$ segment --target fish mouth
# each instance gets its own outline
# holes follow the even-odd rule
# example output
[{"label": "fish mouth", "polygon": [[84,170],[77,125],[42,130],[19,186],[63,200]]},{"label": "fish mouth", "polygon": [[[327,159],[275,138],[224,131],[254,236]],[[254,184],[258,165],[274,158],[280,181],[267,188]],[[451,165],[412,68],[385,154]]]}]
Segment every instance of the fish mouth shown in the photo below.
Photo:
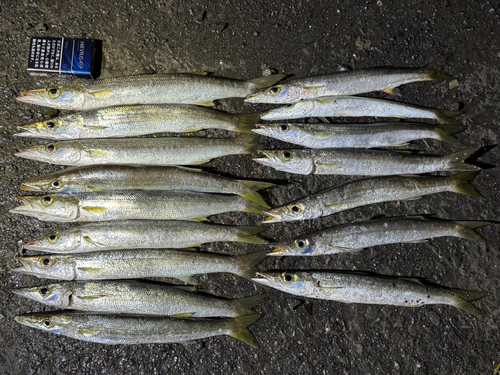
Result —
[{"label": "fish mouth", "polygon": [[27,159],[40,161],[44,161],[45,159],[42,155],[38,150],[38,147],[30,147],[32,148],[27,148],[21,149],[16,153],[14,154],[15,156]]},{"label": "fish mouth", "polygon": [[38,274],[33,271],[32,263],[30,260],[22,258],[16,258],[17,261],[21,263],[21,267],[12,268],[11,271],[15,273],[21,273],[31,275],[36,275]]},{"label": "fish mouth", "polygon": [[279,214],[273,213],[272,209],[271,211],[264,211],[264,214],[271,216],[262,221],[262,223],[270,223],[279,222],[283,221]]},{"label": "fish mouth", "polygon": [[281,248],[277,248],[267,254],[267,256],[279,256],[284,255],[285,251],[285,250]]},{"label": "fish mouth", "polygon": [[37,124],[28,124],[30,125],[17,126],[17,129],[22,132],[18,133],[15,133],[14,136],[19,137],[35,137],[40,136],[37,134],[38,132]]},{"label": "fish mouth", "polygon": [[9,209],[9,213],[18,213],[23,214],[31,212],[35,209],[33,205],[32,198],[34,197],[28,196],[20,196],[15,198],[16,202],[20,202],[22,204],[10,210]]},{"label": "fish mouth", "polygon": [[269,286],[271,285],[271,281],[272,279],[270,275],[267,275],[262,273],[256,272],[254,277],[251,279],[252,281],[262,285]]},{"label": "fish mouth", "polygon": [[40,101],[39,93],[47,91],[45,89],[41,89],[39,90],[33,90],[26,92],[21,92],[17,98],[16,96],[16,100],[25,103],[35,104]]},{"label": "fish mouth", "polygon": [[247,96],[244,100],[244,102],[251,103],[258,103],[259,101],[259,99],[262,95],[259,93],[255,93]]},{"label": "fish mouth", "polygon": [[262,116],[261,114],[261,119],[264,120],[273,120],[278,118],[280,118],[275,116],[276,112],[277,114],[277,109],[272,109],[272,110],[265,112]]},{"label": "fish mouth", "polygon": [[263,125],[255,124],[256,129],[251,129],[254,133],[262,135],[267,135],[271,133],[271,131]]},{"label": "fish mouth", "polygon": [[263,165],[273,167],[276,158],[273,154],[273,151],[271,151],[259,150],[259,154],[263,154],[265,156],[263,157],[257,158],[253,158],[253,160]]},{"label": "fish mouth", "polygon": [[30,294],[33,292],[32,288],[20,288],[18,289],[13,289],[12,292],[13,294],[26,298],[30,298]]},{"label": "fish mouth", "polygon": [[42,189],[40,189],[40,187],[35,184],[29,183],[30,182],[25,182],[20,186],[20,190],[27,191],[42,191]]}]

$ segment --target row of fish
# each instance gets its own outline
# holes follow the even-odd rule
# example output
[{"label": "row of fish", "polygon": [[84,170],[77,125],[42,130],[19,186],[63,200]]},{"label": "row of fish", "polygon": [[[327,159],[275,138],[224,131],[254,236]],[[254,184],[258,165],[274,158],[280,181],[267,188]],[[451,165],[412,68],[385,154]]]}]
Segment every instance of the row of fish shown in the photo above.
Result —
[{"label": "row of fish", "polygon": [[[421,217],[394,218],[350,223],[270,245],[275,249],[235,257],[194,251],[188,248],[211,242],[228,241],[267,245],[267,241],[259,237],[262,227],[226,226],[195,222],[215,214],[237,211],[269,214],[268,222],[299,220],[324,216],[373,203],[416,198],[448,190],[482,199],[470,182],[480,168],[463,163],[475,150],[466,150],[447,156],[416,155],[394,151],[366,150],[362,148],[400,146],[417,139],[432,138],[461,146],[453,134],[465,129],[452,118],[460,113],[423,108],[391,101],[349,96],[372,91],[386,91],[409,82],[445,79],[431,70],[374,68],[294,80],[263,90],[285,77],[279,74],[245,82],[198,74],[171,74],[104,79],[82,84],[23,93],[20,101],[63,109],[84,111],[21,127],[18,136],[67,140],[22,149],[16,155],[30,159],[77,167],[30,179],[23,184],[22,190],[47,192],[53,195],[18,197],[22,205],[10,210],[44,220],[66,222],[91,222],[25,244],[23,248],[59,254],[17,257],[22,266],[12,271],[68,282],[15,290],[17,294],[49,305],[83,311],[32,314],[15,318],[22,324],[84,340],[111,344],[132,343],[179,342],[226,333],[256,347],[256,340],[246,328],[260,317],[251,310],[260,303],[261,295],[232,301],[194,293],[190,289],[122,279],[170,276],[195,285],[193,276],[205,273],[229,272],[298,296],[342,301],[417,307],[426,304],[449,304],[480,317],[480,312],[470,302],[483,297],[485,293],[449,289],[412,279],[344,272],[254,272],[257,265],[268,255],[320,255],[358,251],[366,247],[393,243],[420,242],[434,237],[449,236],[485,241],[474,229],[491,224],[487,222],[454,222]],[[266,182],[233,180],[177,165],[198,165],[220,156],[251,153],[258,150],[254,136],[242,135],[234,139],[194,138],[135,138],[82,140],[78,138],[117,138],[169,132],[190,132],[205,129],[219,129],[264,135],[317,150],[267,150],[256,161],[287,172],[305,174],[388,175],[427,173],[437,171],[471,171],[448,177],[390,176],[351,181],[272,210],[256,191],[274,185]],[[394,122],[374,124],[331,125],[317,124],[261,124],[261,120],[333,116],[368,116],[435,119],[439,125]],[[296,103],[264,113],[233,115],[192,105],[212,106],[213,100],[244,96],[249,103]]]}]

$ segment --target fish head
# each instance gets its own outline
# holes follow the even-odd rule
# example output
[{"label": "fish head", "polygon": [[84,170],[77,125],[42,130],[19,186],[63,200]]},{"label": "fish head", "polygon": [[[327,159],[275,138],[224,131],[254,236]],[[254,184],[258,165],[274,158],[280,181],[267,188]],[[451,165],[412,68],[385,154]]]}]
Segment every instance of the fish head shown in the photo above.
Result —
[{"label": "fish head", "polygon": [[257,283],[276,289],[286,292],[294,294],[307,294],[311,287],[307,281],[305,277],[303,277],[301,272],[296,273],[292,272],[257,272],[252,280]]},{"label": "fish head", "polygon": [[21,102],[59,109],[76,110],[81,109],[85,103],[85,91],[83,86],[79,85],[63,87],[54,87],[45,89],[33,90],[21,93],[16,99]]},{"label": "fish head", "polygon": [[12,292],[17,295],[48,305],[63,308],[70,307],[70,300],[73,292],[69,286],[64,283],[59,284],[53,284],[34,287],[26,288],[22,288],[14,289]]},{"label": "fish head", "polygon": [[15,319],[18,323],[34,328],[53,333],[58,334],[62,333],[67,326],[72,322],[72,316],[68,314],[57,314],[53,312],[43,313],[29,314],[17,316],[16,315]]},{"label": "fish head", "polygon": [[265,211],[265,214],[269,215],[270,217],[264,220],[263,223],[269,223],[289,221],[306,220],[320,217],[321,213],[316,210],[314,206],[300,202],[295,202],[287,205],[283,206],[273,209]]},{"label": "fish head", "polygon": [[35,217],[41,220],[54,221],[72,221],[77,219],[79,215],[79,200],[76,196],[62,195],[46,195],[44,196],[26,196],[16,197],[16,201],[21,202],[21,205],[10,210],[9,213],[16,213],[25,215]]},{"label": "fish head", "polygon": [[292,241],[276,245],[274,250],[266,255],[271,256],[279,256],[296,255],[294,256],[314,255],[316,254],[314,241],[312,239],[304,238],[299,238]]},{"label": "fish head", "polygon": [[48,120],[31,124],[20,126],[17,128],[22,132],[15,134],[15,136],[24,137],[34,137],[52,139],[72,139],[80,137],[79,136],[78,128],[79,130],[83,124],[83,118],[81,114],[73,114],[68,116],[50,119]]},{"label": "fish head", "polygon": [[43,256],[23,257],[19,257],[15,259],[20,262],[22,266],[12,269],[12,271],[44,278],[67,280],[73,280],[75,277],[75,263],[72,257],[53,255],[41,255]]},{"label": "fish head", "polygon": [[261,164],[274,168],[281,171],[297,174],[307,175],[312,173],[314,169],[314,160],[309,154],[308,150],[262,150],[258,152],[266,157],[264,157],[253,159]]},{"label": "fish head", "polygon": [[39,145],[19,150],[15,155],[22,158],[56,164],[69,165],[75,165],[81,160],[84,149],[80,142],[71,142],[57,142]]},{"label": "fish head", "polygon": [[75,229],[73,230],[49,235],[28,243],[24,244],[23,248],[30,250],[49,250],[53,252],[60,253],[69,253],[74,252],[82,248],[82,240],[83,236],[80,230]]},{"label": "fish head", "polygon": [[251,103],[267,103],[272,104],[289,103],[293,103],[297,101],[301,100],[306,90],[300,85],[276,85],[263,91],[249,95],[244,101]]},{"label": "fish head", "polygon": [[39,191],[55,193],[62,192],[66,192],[71,189],[71,185],[78,182],[81,177],[80,173],[76,170],[74,171],[70,169],[65,169],[65,170],[40,176],[35,177],[27,180],[21,185],[20,189],[27,191]]},{"label": "fish head", "polygon": [[298,129],[294,124],[288,123],[274,123],[272,124],[256,124],[256,129],[252,129],[253,132],[264,136],[271,137],[277,139],[291,142],[299,138],[301,138],[301,134]]}]

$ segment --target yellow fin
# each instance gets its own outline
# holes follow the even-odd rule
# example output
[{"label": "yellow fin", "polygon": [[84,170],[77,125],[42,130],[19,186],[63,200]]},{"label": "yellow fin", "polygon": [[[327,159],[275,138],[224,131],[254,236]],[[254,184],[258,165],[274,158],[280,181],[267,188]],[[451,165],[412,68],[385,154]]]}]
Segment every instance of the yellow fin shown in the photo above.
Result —
[{"label": "yellow fin", "polygon": [[318,117],[323,123],[330,124],[330,121],[325,117]]},{"label": "yellow fin", "polygon": [[196,75],[207,76],[211,74],[211,73],[204,71],[199,71],[201,72],[196,72],[190,73]]},{"label": "yellow fin", "polygon": [[383,92],[390,95],[397,96],[401,96],[401,95],[397,89],[397,88],[393,87],[395,88],[389,88],[381,91]]},{"label": "yellow fin", "polygon": [[193,293],[198,291],[198,288],[195,286],[186,286],[178,285],[180,286],[175,285],[177,286],[173,286],[173,288],[181,290],[187,292]]},{"label": "yellow fin", "polygon": [[198,168],[193,168],[181,166],[176,166],[176,168],[180,170],[184,170],[189,172],[204,173],[204,171],[202,169]]},{"label": "yellow fin", "polygon": [[77,267],[77,270],[83,272],[90,274],[95,274],[100,272],[101,270],[101,268],[82,267],[81,267]]},{"label": "yellow fin", "polygon": [[189,221],[200,222],[209,220],[207,218],[207,217],[203,217],[199,218],[192,219]]},{"label": "yellow fin", "polygon": [[85,336],[89,336],[97,334],[101,332],[102,332],[102,330],[94,329],[79,329],[78,332]]},{"label": "yellow fin", "polygon": [[178,319],[187,319],[193,316],[196,313],[182,313],[180,314],[176,314],[168,316],[171,318]]},{"label": "yellow fin", "polygon": [[91,155],[98,156],[103,156],[108,154],[108,152],[107,151],[99,150],[88,150],[87,152],[91,154]]},{"label": "yellow fin", "polygon": [[253,335],[248,329],[248,325],[249,326],[253,324],[260,319],[260,314],[255,314],[251,315],[248,315],[240,317],[234,319],[235,325],[235,330],[230,335],[230,336],[243,342],[255,348],[259,347],[258,343],[256,339]]},{"label": "yellow fin", "polygon": [[102,214],[108,211],[108,209],[104,207],[82,207],[82,211],[83,210],[90,213],[98,214]]},{"label": "yellow fin", "polygon": [[316,163],[317,168],[318,167],[321,167],[327,169],[327,168],[334,169],[338,169],[341,167],[338,165],[328,164],[320,163]]},{"label": "yellow fin", "polygon": [[87,190],[88,189],[93,192],[99,193],[103,191],[102,190],[97,188],[93,186],[87,186]]},{"label": "yellow fin", "polygon": [[213,101],[204,101],[202,102],[197,102],[196,105],[206,107],[214,107],[215,105]]},{"label": "yellow fin", "polygon": [[98,91],[90,93],[89,94],[95,98],[98,99],[103,99],[111,97],[114,92],[114,90],[101,90],[103,91]]},{"label": "yellow fin", "polygon": [[105,295],[102,295],[98,296],[89,296],[75,297],[83,301],[93,301],[102,298],[106,297]]}]

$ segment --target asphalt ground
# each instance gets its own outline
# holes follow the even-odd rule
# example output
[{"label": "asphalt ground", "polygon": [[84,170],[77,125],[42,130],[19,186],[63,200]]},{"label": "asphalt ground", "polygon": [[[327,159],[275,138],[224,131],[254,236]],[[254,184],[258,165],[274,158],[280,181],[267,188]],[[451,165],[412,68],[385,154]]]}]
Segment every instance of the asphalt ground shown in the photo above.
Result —
[{"label": "asphalt ground", "polygon": [[[486,315],[482,321],[450,306],[428,306],[416,309],[386,306],[350,305],[326,301],[301,300],[277,291],[268,291],[258,312],[264,317],[250,328],[261,345],[258,351],[229,337],[217,337],[186,344],[114,346],[86,343],[24,327],[14,321],[14,315],[50,309],[11,294],[11,288],[44,284],[49,281],[11,273],[20,241],[26,241],[64,227],[9,213],[22,180],[61,168],[16,157],[15,126],[55,116],[55,110],[19,103],[14,100],[20,91],[76,82],[76,78],[29,76],[26,71],[29,42],[32,36],[88,37],[103,40],[104,50],[103,78],[146,73],[207,71],[225,77],[250,79],[272,72],[303,76],[334,72],[340,69],[379,66],[416,67],[437,66],[453,76],[457,82],[417,83],[401,87],[397,100],[431,107],[466,111],[458,118],[468,129],[457,136],[467,148],[497,145],[500,110],[500,46],[498,33],[500,7],[497,2],[423,1],[240,1],[228,2],[138,1],[5,1],[0,4],[1,97],[0,146],[0,243],[0,374],[340,374],[491,374],[499,363],[500,293],[498,287],[500,265],[498,225],[479,230],[487,241],[486,245],[447,237],[420,244],[382,246],[355,254],[303,259],[269,258],[258,269],[336,269],[366,271],[389,275],[421,277],[444,286],[486,291],[488,296],[476,304]],[[499,172],[496,168],[483,170],[473,183],[486,199],[482,202],[448,192],[416,201],[394,202],[365,207],[316,220],[269,225],[265,238],[280,240],[349,221],[383,215],[390,216],[434,214],[442,218],[464,220],[499,220]],[[267,180],[281,183],[263,194],[274,207],[349,179],[341,176],[299,176],[278,172],[253,162],[251,156],[233,156],[212,161],[204,168],[237,177]],[[202,291],[233,299],[265,291],[250,282],[232,275],[198,276]],[[235,99],[217,103],[216,108],[233,112],[255,112],[269,107],[251,105]],[[213,223],[259,224],[260,217],[247,214],[227,214],[212,218]],[[452,146],[430,140],[416,142],[410,147],[439,155],[453,152]],[[211,244],[202,248],[234,255],[258,249],[240,244]],[[480,159],[489,164],[498,163],[499,149],[494,147]],[[260,138],[260,148],[284,148],[284,143]],[[222,131],[201,131],[195,136],[233,136]]]}]

